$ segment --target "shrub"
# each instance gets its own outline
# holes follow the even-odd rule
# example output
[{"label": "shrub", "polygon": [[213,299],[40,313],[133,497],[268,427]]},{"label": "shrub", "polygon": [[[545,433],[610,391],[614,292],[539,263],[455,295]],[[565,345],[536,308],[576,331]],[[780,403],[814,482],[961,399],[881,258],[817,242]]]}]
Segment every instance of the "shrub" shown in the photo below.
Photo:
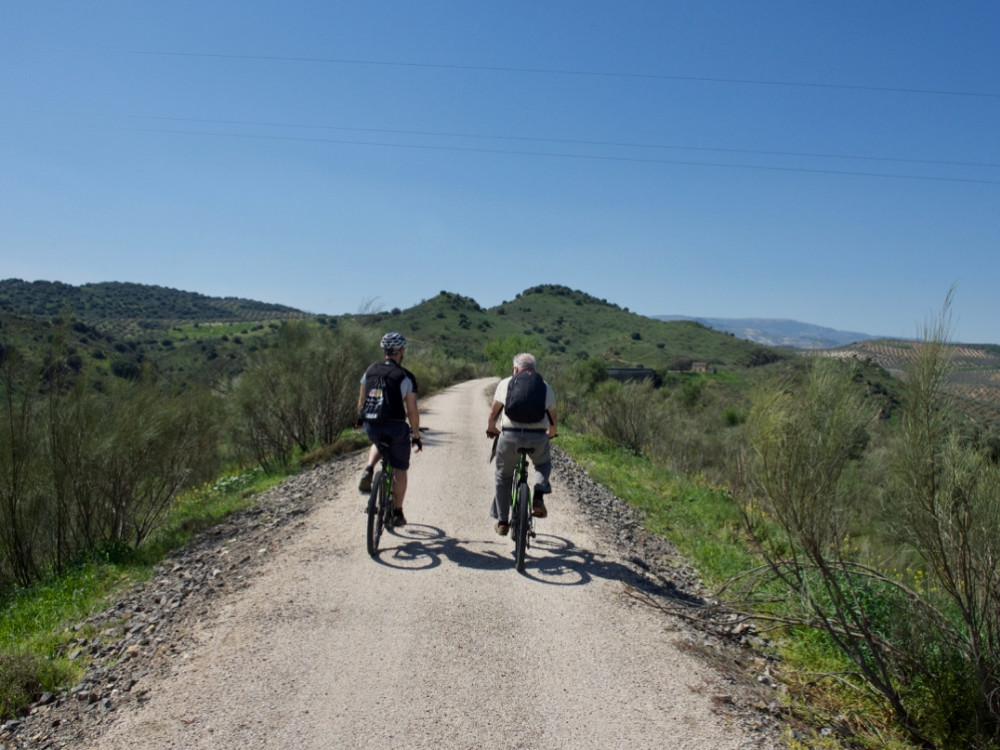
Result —
[{"label": "shrub", "polygon": [[124,359],[114,359],[111,364],[111,372],[117,377],[129,380],[134,380],[138,378],[141,372],[140,366],[135,361]]},{"label": "shrub", "polygon": [[662,423],[660,401],[651,382],[621,384],[616,381],[605,381],[596,388],[587,403],[586,424],[600,435],[618,445],[640,454],[656,442],[658,426]]},{"label": "shrub", "polygon": [[531,352],[538,358],[541,347],[539,341],[533,337],[532,331],[528,330],[523,335],[512,334],[500,339],[493,340],[484,345],[483,350],[492,367],[494,374],[499,377],[505,377],[511,373],[513,357],[520,353]]},{"label": "shrub", "polygon": [[43,690],[40,676],[44,669],[42,660],[27,654],[0,653],[0,719],[12,717],[24,706],[29,704]]},{"label": "shrub", "polygon": [[[770,576],[757,576],[751,588],[768,593],[769,611],[774,612],[773,584],[780,583],[791,593],[777,618],[787,623],[821,629],[851,665],[839,678],[879,698],[911,742],[921,747],[988,748],[1000,744],[1000,638],[1000,469],[983,450],[960,439],[943,407],[945,376],[949,368],[946,353],[947,324],[943,321],[927,329],[905,380],[902,425],[887,451],[892,471],[885,471],[880,455],[868,450],[867,435],[882,410],[877,399],[867,399],[849,378],[834,379],[828,366],[816,367],[801,394],[782,382],[758,391],[747,423],[749,444],[743,463],[745,480],[738,494],[749,532],[765,559]],[[888,476],[881,513],[872,496],[861,477]],[[916,572],[897,569],[902,560],[916,561]]]},{"label": "shrub", "polygon": [[233,386],[229,403],[234,443],[265,469],[287,465],[295,451],[306,452],[315,444],[331,444],[343,429],[354,422],[360,376],[374,354],[370,352],[359,329],[340,325],[336,331],[312,328],[303,322],[284,323],[279,330],[277,346],[255,353],[248,362],[247,368]]}]

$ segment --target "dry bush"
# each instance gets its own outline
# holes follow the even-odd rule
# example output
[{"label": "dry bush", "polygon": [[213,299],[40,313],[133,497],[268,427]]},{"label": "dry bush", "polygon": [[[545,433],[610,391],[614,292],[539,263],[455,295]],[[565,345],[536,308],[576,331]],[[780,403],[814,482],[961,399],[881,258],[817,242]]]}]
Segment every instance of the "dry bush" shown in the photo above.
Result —
[{"label": "dry bush", "polygon": [[659,432],[663,423],[663,407],[661,399],[650,381],[623,384],[616,381],[605,381],[596,387],[586,402],[584,417],[585,426],[613,443],[641,454],[658,442]]},{"label": "dry bush", "polygon": [[298,322],[283,324],[279,330],[278,345],[259,352],[250,360],[245,371],[233,385],[229,397],[233,442],[265,469],[287,464],[296,450],[304,452],[317,444],[332,442],[340,431],[354,422],[361,374],[369,363],[370,348],[358,330],[340,328],[336,331],[314,328]]}]

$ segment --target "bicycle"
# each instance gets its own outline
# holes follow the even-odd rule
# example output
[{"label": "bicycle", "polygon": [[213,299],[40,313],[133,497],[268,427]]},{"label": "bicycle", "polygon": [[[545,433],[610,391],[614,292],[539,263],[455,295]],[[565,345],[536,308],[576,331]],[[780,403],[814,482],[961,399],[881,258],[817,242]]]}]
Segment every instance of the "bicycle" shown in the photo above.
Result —
[{"label": "bicycle", "polygon": [[534,452],[534,448],[518,448],[519,459],[512,481],[512,502],[510,510],[511,518],[510,531],[515,541],[515,567],[518,572],[524,572],[526,552],[530,544],[530,540],[535,537],[531,492],[528,483],[528,455]]},{"label": "bicycle", "polygon": [[393,524],[394,498],[393,491],[393,470],[387,459],[390,443],[386,438],[379,438],[376,444],[380,454],[380,466],[373,478],[371,491],[367,506],[367,532],[366,539],[368,555],[373,556],[377,555],[380,538],[383,528],[387,526],[391,528]]}]

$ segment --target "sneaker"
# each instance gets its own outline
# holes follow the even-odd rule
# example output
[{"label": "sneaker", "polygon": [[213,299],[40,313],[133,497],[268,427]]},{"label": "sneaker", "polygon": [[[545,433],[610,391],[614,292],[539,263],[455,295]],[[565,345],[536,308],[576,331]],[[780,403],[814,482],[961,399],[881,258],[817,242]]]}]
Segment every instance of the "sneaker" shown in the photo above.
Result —
[{"label": "sneaker", "polygon": [[403,513],[402,508],[393,508],[393,527],[400,527],[405,526],[407,522]]},{"label": "sneaker", "polygon": [[372,488],[373,468],[369,466],[365,470],[362,475],[359,485],[359,490],[364,493],[370,492]]},{"label": "sneaker", "polygon": [[536,491],[532,505],[532,516],[539,518],[543,518],[547,517],[547,510],[543,501],[543,493]]},{"label": "sneaker", "polygon": [[495,527],[496,532],[498,535],[505,536],[509,533],[509,524],[501,521],[498,521]]}]

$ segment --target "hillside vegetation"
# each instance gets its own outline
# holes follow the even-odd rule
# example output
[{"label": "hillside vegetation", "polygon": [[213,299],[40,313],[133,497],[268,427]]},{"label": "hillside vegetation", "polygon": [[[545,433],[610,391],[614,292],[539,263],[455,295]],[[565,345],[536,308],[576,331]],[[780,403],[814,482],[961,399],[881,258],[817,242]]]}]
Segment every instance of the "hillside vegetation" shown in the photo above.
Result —
[{"label": "hillside vegetation", "polygon": [[266,320],[285,317],[304,317],[304,313],[289,307],[238,298],[218,298],[157,286],[118,282],[93,283],[75,286],[57,282],[41,281],[27,282],[14,279],[0,280],[0,310],[53,318],[68,307],[78,319],[92,323],[107,323],[130,320],[167,324],[177,321],[225,322]]},{"label": "hillside vegetation", "polygon": [[0,281],[0,314],[8,313],[40,320],[48,320],[68,315],[77,323],[87,325],[120,340],[136,341],[153,336],[156,332],[187,324],[232,324],[283,320],[309,317],[306,313],[290,307],[237,298],[218,298],[157,286],[117,282],[106,282],[74,286],[58,282],[41,281],[27,282],[15,279]]},{"label": "hillside vegetation", "polygon": [[[213,499],[228,482],[211,478],[286,471],[350,447],[359,375],[386,330],[400,330],[408,339],[407,365],[418,375],[422,394],[477,375],[509,372],[511,355],[526,348],[534,351],[559,400],[561,442],[597,479],[641,510],[648,528],[671,538],[745,619],[779,626],[769,647],[794,710],[836,726],[847,742],[888,742],[893,747],[1000,748],[1000,607],[995,584],[1000,578],[1000,447],[982,390],[960,392],[961,379],[989,382],[995,350],[949,345],[940,328],[923,343],[876,341],[816,354],[773,349],[688,321],[658,321],[561,285],[536,286],[491,309],[446,290],[410,309],[341,316],[313,316],[283,308],[233,302],[249,319],[220,320],[221,306],[168,290],[155,308],[145,307],[150,288],[114,285],[122,317],[90,318],[72,286],[43,283],[45,306],[25,292],[25,282],[5,282],[0,317],[0,391],[0,603],[12,607],[39,582],[74,573],[82,565],[105,567],[184,540],[182,532],[217,518]],[[60,636],[25,646],[23,632],[7,635],[0,627],[0,713],[15,711],[41,686],[59,687],[47,666],[67,662]],[[25,655],[30,681],[3,673],[4,650]],[[4,699],[6,683],[14,684],[18,698]]]},{"label": "hillside vegetation", "polygon": [[557,285],[543,285],[531,288],[492,308],[483,308],[473,299],[445,291],[404,311],[397,310],[370,316],[371,324],[402,330],[416,343],[445,352],[449,356],[483,359],[483,346],[491,340],[518,335],[537,341],[542,355],[557,361],[580,361],[590,358],[600,359],[610,366],[689,369],[693,361],[724,367],[744,368],[775,362],[787,355],[709,328],[693,321],[665,322],[632,313],[627,309],[577,290]]},{"label": "hillside vegetation", "polygon": [[[949,344],[944,349],[950,367],[945,377],[944,392],[953,400],[956,407],[976,423],[995,430],[1000,429],[1000,345]],[[814,351],[814,355],[829,358],[874,362],[889,372],[893,377],[902,378],[913,366],[920,354],[923,342],[885,339],[872,339],[833,349]]]},{"label": "hillside vegetation", "polygon": [[688,321],[664,322],[638,315],[604,300],[557,285],[536,286],[495,307],[485,309],[473,299],[445,291],[409,309],[360,315],[315,316],[287,307],[231,298],[219,299],[169,289],[132,284],[106,283],[77,287],[57,282],[0,281],[0,329],[6,346],[16,346],[40,359],[42,350],[57,337],[72,350],[73,365],[94,364],[100,376],[136,377],[145,368],[178,385],[216,385],[240,372],[251,354],[272,345],[281,322],[297,318],[331,330],[346,322],[379,331],[393,329],[405,333],[415,351],[433,352],[434,357],[488,364],[485,348],[491,341],[519,335],[537,345],[539,355],[548,366],[594,358],[613,366],[685,371],[700,363],[703,368],[740,370],[779,361],[788,355]]}]

